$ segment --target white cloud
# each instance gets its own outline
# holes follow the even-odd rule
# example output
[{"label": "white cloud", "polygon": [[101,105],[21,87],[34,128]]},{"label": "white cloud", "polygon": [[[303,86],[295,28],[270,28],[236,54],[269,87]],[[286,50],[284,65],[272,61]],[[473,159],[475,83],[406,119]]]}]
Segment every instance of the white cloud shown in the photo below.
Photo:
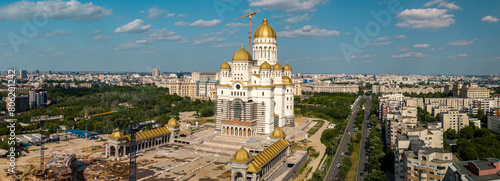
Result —
[{"label": "white cloud", "polygon": [[294,16],[286,19],[285,21],[289,23],[296,23],[309,20],[312,18],[312,13],[310,16],[309,13],[304,13],[306,14]]},{"label": "white cloud", "polygon": [[437,6],[439,7],[443,7],[447,9],[454,10],[458,10],[462,9],[462,8],[454,4],[454,2],[450,3],[442,2]]},{"label": "white cloud", "polygon": [[150,8],[148,11],[149,17],[152,18],[157,18],[162,14],[166,13],[166,11],[156,8]]},{"label": "white cloud", "polygon": [[315,7],[323,3],[325,3],[329,0],[249,0],[250,4],[248,5],[251,7],[261,7],[265,9],[272,10],[290,12],[302,12],[315,11]]},{"label": "white cloud", "polygon": [[166,17],[174,17],[175,15],[175,13],[167,13]]},{"label": "white cloud", "polygon": [[443,2],[446,0],[433,0],[424,4],[424,7],[428,7],[433,5],[436,4],[441,3],[439,2]]},{"label": "white cloud", "polygon": [[480,20],[482,21],[497,22],[500,20],[499,18],[493,17],[489,15],[484,17]]},{"label": "white cloud", "polygon": [[186,14],[178,14],[177,17],[182,17],[186,16]]},{"label": "white cloud", "polygon": [[409,48],[405,47],[398,47],[398,50],[401,51],[409,51]]},{"label": "white cloud", "polygon": [[174,22],[174,26],[185,26],[189,25],[189,23],[184,21],[180,21],[175,23]]},{"label": "white cloud", "polygon": [[470,40],[455,40],[457,41],[449,42],[448,45],[461,46],[469,45],[474,43],[474,40],[468,41]]},{"label": "white cloud", "polygon": [[283,18],[283,15],[277,15],[273,14],[272,16],[271,14],[271,18],[275,19],[278,18]]},{"label": "white cloud", "polygon": [[405,35],[395,35],[394,37],[398,39],[404,39],[409,38]]},{"label": "white cloud", "polygon": [[130,49],[134,49],[142,47],[142,44],[140,44],[132,42],[128,42],[126,43],[120,44],[114,49],[117,50]]},{"label": "white cloud", "polygon": [[450,14],[445,14],[449,11],[446,9],[426,8],[428,9],[407,9],[398,14],[396,17],[403,20],[402,22],[396,24],[395,26],[402,28],[424,29],[429,28],[438,28],[447,27],[455,22],[454,18],[453,20],[454,15]]},{"label": "white cloud", "polygon": [[214,19],[209,21],[203,20],[198,20],[192,23],[190,23],[183,21],[176,22],[174,25],[177,26],[188,26],[186,25],[197,27],[215,27],[221,24],[221,21],[218,19]]},{"label": "white cloud", "polygon": [[395,58],[415,58],[426,57],[429,55],[426,55],[420,52],[408,52],[408,53],[397,55],[393,55],[390,57]]},{"label": "white cloud", "polygon": [[367,55],[369,54],[365,55],[364,54],[363,58],[372,58],[378,56],[376,55]]},{"label": "white cloud", "polygon": [[390,41],[384,42],[374,41],[372,42],[368,45],[373,46],[381,46],[391,44],[391,42]]},{"label": "white cloud", "polygon": [[217,48],[224,47],[237,47],[241,44],[235,43],[228,43],[224,44],[215,44],[211,46],[214,47],[219,47]]},{"label": "white cloud", "polygon": [[385,36],[383,37],[379,37],[373,40],[374,41],[385,41],[391,38],[390,36]]},{"label": "white cloud", "polygon": [[324,60],[329,61],[342,60],[340,58],[336,57],[322,57],[317,60],[322,60],[323,61]]},{"label": "white cloud", "polygon": [[46,37],[61,36],[70,35],[71,33],[71,32],[63,30],[55,30],[55,31],[47,33],[46,32]]},{"label": "white cloud", "polygon": [[205,44],[217,42],[221,42],[226,40],[227,39],[223,38],[212,36],[214,37],[208,37],[197,40],[194,41],[194,44]]},{"label": "white cloud", "polygon": [[429,46],[429,44],[416,44],[412,46],[415,48],[428,48]]},{"label": "white cloud", "polygon": [[354,59],[358,57],[355,55],[353,55],[349,58]]},{"label": "white cloud", "polygon": [[168,40],[179,40],[183,38],[182,36],[176,34],[176,32],[170,31],[169,32],[166,28],[162,28],[164,29],[154,30],[152,31],[146,39],[146,40],[151,41]]},{"label": "white cloud", "polygon": [[103,31],[97,29],[92,32],[95,34],[99,34]]},{"label": "white cloud", "polygon": [[373,61],[371,60],[367,60],[363,62],[367,63],[371,63]]},{"label": "white cloud", "polygon": [[230,28],[242,27],[249,26],[247,24],[241,23],[229,23],[224,26]]},{"label": "white cloud", "polygon": [[198,20],[190,24],[190,26],[201,27],[215,27],[222,23],[221,22],[219,19],[215,19],[213,20],[208,21],[202,20]]},{"label": "white cloud", "polygon": [[44,50],[43,53],[40,53],[39,56],[42,57],[57,56],[59,56],[65,53],[61,51],[57,52],[56,52],[52,49],[46,49],[48,50]]},{"label": "white cloud", "polygon": [[139,19],[134,20],[134,21],[122,26],[117,28],[114,32],[117,33],[142,33],[147,31],[150,29],[151,25],[143,25],[144,21],[140,19]]},{"label": "white cloud", "polygon": [[459,57],[468,57],[468,54],[458,54]]},{"label": "white cloud", "polygon": [[297,37],[306,37],[304,36],[311,37],[322,37],[335,36],[340,34],[340,32],[335,30],[331,30],[321,29],[316,26],[312,25],[307,25],[305,26],[295,30],[289,31],[284,31],[278,32],[278,35],[282,37],[288,37],[286,38]]},{"label": "white cloud", "polygon": [[76,21],[81,22],[79,21],[100,20],[104,16],[110,15],[112,11],[96,5],[90,2],[90,3],[83,4],[76,0],[67,1],[55,0],[48,0],[46,1],[39,1],[35,2],[31,1],[20,1],[15,3],[9,4],[4,7],[0,7],[0,20],[5,19],[9,19],[18,21],[22,21],[27,19],[30,20],[34,17],[41,17],[45,16],[51,19],[67,19]]},{"label": "white cloud", "polygon": [[439,48],[435,49],[437,48],[433,48],[430,50],[434,51],[439,50],[443,50],[445,48],[441,47]]},{"label": "white cloud", "polygon": [[94,37],[94,40],[104,40],[102,41],[108,40],[112,38],[111,36],[97,35]]}]

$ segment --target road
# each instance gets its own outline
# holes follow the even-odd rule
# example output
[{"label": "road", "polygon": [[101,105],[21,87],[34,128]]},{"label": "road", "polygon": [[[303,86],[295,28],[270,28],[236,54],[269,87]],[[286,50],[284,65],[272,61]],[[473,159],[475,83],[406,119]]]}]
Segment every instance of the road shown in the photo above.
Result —
[{"label": "road", "polygon": [[[371,96],[367,96],[366,104],[365,109],[365,118],[363,123],[362,136],[362,140],[360,144],[360,150],[358,160],[356,179],[358,181],[362,181],[365,179],[368,172],[368,158],[369,158],[367,154],[368,144],[368,140],[369,132],[368,125],[370,116],[371,100]],[[359,175],[363,172],[363,176]]]},{"label": "road", "polygon": [[341,161],[344,156],[340,156],[342,152],[347,152],[348,143],[350,142],[350,138],[355,135],[354,134],[354,121],[358,111],[360,109],[360,105],[362,101],[362,96],[360,96],[356,101],[354,104],[355,105],[346,129],[344,132],[342,139],[339,146],[338,145],[337,151],[335,154],[334,158],[331,163],[328,171],[325,178],[325,181],[329,181],[338,180],[336,179],[339,169],[337,168],[337,164],[341,164]]}]

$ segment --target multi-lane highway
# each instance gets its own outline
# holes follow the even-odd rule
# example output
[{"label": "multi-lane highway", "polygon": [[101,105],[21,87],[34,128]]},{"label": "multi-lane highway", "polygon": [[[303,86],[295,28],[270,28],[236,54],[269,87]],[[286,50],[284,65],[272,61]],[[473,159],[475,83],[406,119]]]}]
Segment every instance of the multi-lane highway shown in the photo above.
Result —
[{"label": "multi-lane highway", "polygon": [[[360,149],[357,168],[357,173],[356,180],[359,181],[363,181],[366,177],[366,175],[369,171],[367,167],[368,165],[368,157],[367,153],[368,143],[369,130],[368,125],[370,116],[371,100],[371,96],[367,96],[366,104],[365,109],[365,118],[363,124],[362,134],[362,138],[360,144]],[[370,125],[373,126],[377,126],[375,125]],[[363,174],[362,176],[360,175]]]},{"label": "multi-lane highway", "polygon": [[348,122],[346,130],[345,130],[341,141],[339,146],[338,147],[333,160],[330,165],[330,167],[326,175],[325,180],[326,181],[330,181],[337,180],[337,176],[339,169],[336,165],[341,164],[341,161],[344,156],[340,154],[343,153],[347,152],[348,143],[350,142],[350,138],[355,135],[354,134],[354,121],[358,111],[360,109],[360,105],[362,101],[363,96],[359,96],[354,104],[353,111]]}]

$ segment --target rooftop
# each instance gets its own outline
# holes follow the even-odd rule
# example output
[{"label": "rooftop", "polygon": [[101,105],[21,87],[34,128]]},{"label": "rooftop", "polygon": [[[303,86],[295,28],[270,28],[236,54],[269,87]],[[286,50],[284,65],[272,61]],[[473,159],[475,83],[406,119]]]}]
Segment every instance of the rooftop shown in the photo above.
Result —
[{"label": "rooftop", "polygon": [[[454,162],[453,165],[457,167],[459,169],[458,172],[463,175],[465,174],[470,178],[475,181],[483,181],[496,180],[500,180],[500,175],[496,174],[498,173],[480,176],[476,174],[469,169],[468,165],[469,161],[462,161],[460,162]],[[488,159],[480,160],[472,160],[471,162],[475,163],[481,170],[486,169],[493,169],[491,165],[491,162],[498,162],[499,160],[495,158],[486,158]]]}]

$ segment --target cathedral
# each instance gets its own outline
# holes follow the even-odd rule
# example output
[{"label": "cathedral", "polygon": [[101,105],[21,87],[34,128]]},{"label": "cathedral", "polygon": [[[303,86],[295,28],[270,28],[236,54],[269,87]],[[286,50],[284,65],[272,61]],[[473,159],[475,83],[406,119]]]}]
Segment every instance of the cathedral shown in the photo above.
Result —
[{"label": "cathedral", "polygon": [[253,137],[259,135],[266,136],[270,136],[272,132],[276,128],[284,126],[294,126],[294,85],[291,78],[292,72],[292,67],[287,63],[284,67],[278,62],[277,49],[277,39],[276,32],[268,23],[266,18],[256,30],[253,37],[252,54],[243,48],[243,47],[235,52],[230,62],[224,61],[220,67],[220,82],[217,86],[216,119],[216,132],[225,135],[229,135],[245,137]]}]

